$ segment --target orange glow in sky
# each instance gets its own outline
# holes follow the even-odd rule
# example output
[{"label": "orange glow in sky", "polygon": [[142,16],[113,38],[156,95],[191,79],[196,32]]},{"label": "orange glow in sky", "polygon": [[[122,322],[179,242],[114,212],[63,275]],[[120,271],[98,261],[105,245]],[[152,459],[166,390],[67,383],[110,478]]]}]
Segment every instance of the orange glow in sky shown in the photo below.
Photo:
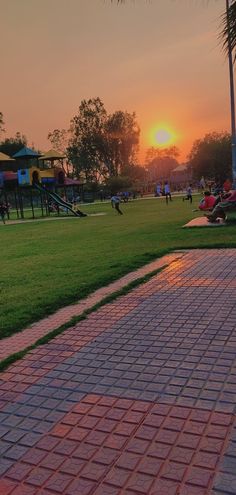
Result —
[{"label": "orange glow in sky", "polygon": [[140,137],[140,164],[144,163],[146,150],[151,146],[161,146],[176,145],[180,151],[180,161],[185,161],[194,141],[213,131],[230,131],[229,83],[227,59],[219,41],[220,24],[226,1],[190,0],[127,0],[118,4],[109,0],[42,0],[38,1],[26,0],[1,1],[1,37],[4,41],[0,47],[1,71],[1,97],[0,110],[4,116],[7,138],[19,131],[28,137],[28,145],[44,151],[52,148],[46,136],[55,129],[68,129],[72,118],[77,114],[81,101],[97,97],[101,98],[109,115],[118,110],[136,113],[141,132]]},{"label": "orange glow in sky", "polygon": [[151,129],[149,137],[149,145],[152,146],[156,146],[161,148],[163,147],[167,147],[176,143],[176,135],[173,131],[168,125],[164,124],[159,124],[161,125],[156,126],[152,129]]}]

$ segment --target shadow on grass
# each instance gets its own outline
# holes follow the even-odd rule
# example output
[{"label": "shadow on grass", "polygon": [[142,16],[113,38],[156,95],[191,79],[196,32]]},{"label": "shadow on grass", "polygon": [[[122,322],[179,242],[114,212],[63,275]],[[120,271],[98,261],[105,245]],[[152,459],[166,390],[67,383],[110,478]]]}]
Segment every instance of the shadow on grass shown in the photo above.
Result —
[{"label": "shadow on grass", "polygon": [[72,317],[69,321],[55,329],[36,341],[33,345],[29,346],[23,350],[11,355],[4,359],[0,363],[0,372],[5,370],[5,369],[16,361],[24,357],[27,353],[41,345],[45,344],[49,342],[54,338],[62,333],[69,328],[73,327],[81,321],[85,319],[92,313],[101,307],[116,300],[117,298],[125,295],[133,289],[146,282],[159,273],[172,264],[171,262],[170,265],[166,264],[148,274],[133,281],[121,289],[107,296],[90,308],[84,311],[81,315]]},{"label": "shadow on grass", "polygon": [[227,220],[226,227],[227,225],[232,226],[236,226],[236,217],[229,217]]}]

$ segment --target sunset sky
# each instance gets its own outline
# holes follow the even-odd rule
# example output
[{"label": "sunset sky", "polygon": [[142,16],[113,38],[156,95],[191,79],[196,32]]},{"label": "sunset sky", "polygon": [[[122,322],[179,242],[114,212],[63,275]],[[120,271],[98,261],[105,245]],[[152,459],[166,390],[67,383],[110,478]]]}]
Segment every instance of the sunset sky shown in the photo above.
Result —
[{"label": "sunset sky", "polygon": [[27,136],[29,144],[46,151],[51,147],[47,139],[48,132],[56,128],[68,128],[70,120],[77,112],[81,100],[100,96],[109,114],[117,110],[135,111],[141,130],[140,149],[140,162],[144,160],[145,150],[153,144],[157,132],[160,140],[165,138],[165,132],[173,137],[172,141],[181,150],[181,161],[185,160],[194,140],[202,137],[208,132],[230,130],[229,84],[227,59],[222,50],[218,37],[221,15],[225,7],[225,0],[126,0],[122,6],[108,0],[0,0],[1,28],[0,58],[1,62],[1,90],[0,109],[3,113],[8,137],[19,131]]}]

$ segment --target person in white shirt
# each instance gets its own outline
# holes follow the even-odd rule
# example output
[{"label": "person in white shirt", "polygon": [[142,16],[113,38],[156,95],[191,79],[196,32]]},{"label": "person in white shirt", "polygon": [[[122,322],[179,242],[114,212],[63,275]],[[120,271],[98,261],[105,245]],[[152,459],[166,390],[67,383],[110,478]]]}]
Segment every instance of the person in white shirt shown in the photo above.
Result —
[{"label": "person in white shirt", "polygon": [[112,209],[113,208],[115,208],[117,212],[121,215],[123,215],[123,213],[120,209],[119,207],[120,203],[120,199],[118,195],[114,194],[111,198]]},{"label": "person in white shirt", "polygon": [[168,204],[168,198],[169,198],[171,202],[172,200],[170,188],[168,181],[166,181],[164,185],[164,192],[166,199],[166,204]]}]

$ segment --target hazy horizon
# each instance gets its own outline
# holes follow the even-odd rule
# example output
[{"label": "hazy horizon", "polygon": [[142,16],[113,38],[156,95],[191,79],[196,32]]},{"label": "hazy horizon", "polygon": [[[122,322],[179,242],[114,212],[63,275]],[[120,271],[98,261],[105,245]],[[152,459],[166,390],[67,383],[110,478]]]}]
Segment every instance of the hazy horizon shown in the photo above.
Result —
[{"label": "hazy horizon", "polygon": [[109,114],[119,110],[135,111],[141,128],[140,149],[140,161],[144,156],[145,150],[152,145],[150,134],[161,124],[172,130],[176,136],[174,144],[180,149],[182,162],[186,157],[194,140],[202,137],[209,131],[230,131],[230,118],[228,64],[218,37],[220,29],[220,17],[225,8],[225,0],[128,0],[120,5],[108,0],[5,0],[0,0],[2,23],[1,29],[2,35],[1,53],[2,69],[1,79],[2,95],[0,109],[4,116],[7,137],[12,136],[18,131],[26,135],[29,144],[45,151],[51,147],[47,139],[48,132],[58,128],[68,128],[71,118],[77,113],[81,100],[99,96]]}]

